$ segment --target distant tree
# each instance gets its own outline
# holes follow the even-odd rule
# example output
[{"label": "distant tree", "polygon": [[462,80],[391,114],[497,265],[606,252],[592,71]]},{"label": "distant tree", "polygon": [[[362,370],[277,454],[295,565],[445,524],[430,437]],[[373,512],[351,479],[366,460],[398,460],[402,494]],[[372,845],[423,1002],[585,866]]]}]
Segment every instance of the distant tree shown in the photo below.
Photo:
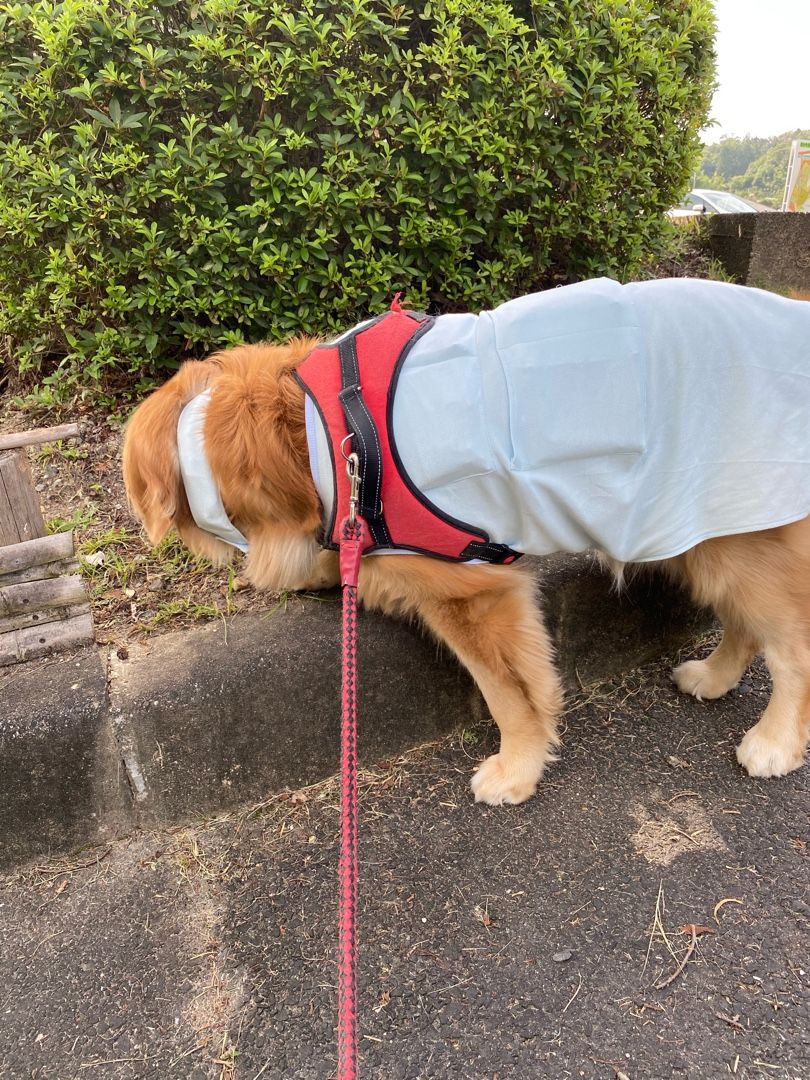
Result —
[{"label": "distant tree", "polygon": [[756,160],[769,146],[770,140],[766,138],[742,137],[729,137],[722,138],[718,143],[706,147],[701,165],[701,172],[714,183],[713,177],[718,176],[726,178],[737,176],[744,173],[752,162]]},{"label": "distant tree", "polygon": [[779,209],[782,202],[791,142],[795,139],[810,139],[810,131],[797,130],[768,138],[744,137],[726,137],[716,144],[705,147],[702,161],[696,176],[696,186],[719,188]]},{"label": "distant tree", "polygon": [[772,141],[771,146],[750,165],[743,176],[739,178],[740,182],[739,190],[741,194],[777,208],[781,207],[784,192],[791,142],[795,139],[810,138],[810,131],[797,131],[783,135]]}]

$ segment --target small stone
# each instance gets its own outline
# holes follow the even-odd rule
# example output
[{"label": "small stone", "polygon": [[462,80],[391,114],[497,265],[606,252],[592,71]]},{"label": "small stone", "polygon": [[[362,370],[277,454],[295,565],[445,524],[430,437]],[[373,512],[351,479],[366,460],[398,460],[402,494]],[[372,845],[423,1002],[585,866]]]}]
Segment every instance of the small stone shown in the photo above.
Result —
[{"label": "small stone", "polygon": [[570,960],[573,954],[571,949],[563,949],[553,954],[553,961],[556,963],[561,963]]}]

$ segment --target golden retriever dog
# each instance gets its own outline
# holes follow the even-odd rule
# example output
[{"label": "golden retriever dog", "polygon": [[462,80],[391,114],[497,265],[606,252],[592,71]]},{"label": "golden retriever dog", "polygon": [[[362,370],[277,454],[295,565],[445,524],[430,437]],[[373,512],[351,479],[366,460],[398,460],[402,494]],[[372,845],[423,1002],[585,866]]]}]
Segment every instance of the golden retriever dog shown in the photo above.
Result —
[{"label": "golden retriever dog", "polygon": [[[316,338],[296,337],[286,343],[237,346],[203,361],[190,361],[136,409],[126,430],[122,467],[131,505],[155,544],[173,527],[191,550],[217,563],[231,559],[235,547],[199,527],[191,511],[178,459],[178,423],[186,405],[210,390],[203,430],[204,451],[227,515],[249,543],[244,574],[258,589],[313,590],[338,584],[337,553],[320,547],[323,509],[312,473],[305,418],[305,391],[295,373],[320,345]],[[562,694],[550,644],[536,600],[534,579],[519,566],[444,560],[424,554],[363,557],[358,592],[364,606],[415,620],[451,649],[476,680],[500,732],[500,750],[480,764],[471,782],[476,799],[490,804],[521,803],[533,794],[546,765],[555,759]],[[790,522],[766,528],[759,518],[751,530],[713,536],[664,558],[642,557],[688,589],[698,604],[712,607],[724,626],[721,641],[708,658],[683,663],[672,672],[677,688],[702,700],[719,698],[736,685],[754,656],[763,653],[774,683],[769,705],[737,747],[737,759],[753,777],[781,776],[802,765],[810,731],[810,519],[799,495]],[[677,419],[678,409],[699,414],[698,397],[708,400],[709,427],[704,440],[709,447],[726,409],[741,409],[753,391],[736,372],[717,394],[680,383],[684,364],[678,361],[647,441]],[[705,318],[725,328],[723,304],[751,306],[753,290],[723,285],[708,293]],[[574,352],[594,319],[592,351],[600,348],[599,317],[588,311],[575,317]],[[573,384],[576,396],[564,408],[580,410],[590,382],[601,383],[589,370],[588,381],[567,373],[560,393]],[[670,292],[649,288],[651,335],[668,336],[656,322]],[[810,337],[804,337],[803,354],[792,363],[802,377],[810,376]],[[779,306],[777,314],[793,319],[800,302],[771,297]],[[552,292],[550,303],[567,304],[569,287]],[[684,348],[701,348],[707,331],[699,326],[696,345],[685,337]],[[740,420],[731,418],[730,439],[740,439]],[[681,290],[690,309],[701,290]],[[625,549],[607,552],[613,562],[623,562]],[[566,415],[542,423],[557,423],[565,436]],[[572,439],[587,425],[571,420]],[[616,339],[623,350],[629,340],[623,329]],[[777,354],[784,344],[777,333],[771,352]],[[810,412],[803,412],[810,447]],[[773,324],[766,318],[763,335],[773,334]],[[810,472],[810,455],[804,455],[803,472]],[[780,455],[764,447],[763,459]],[[634,459],[643,460],[648,450],[642,447]],[[712,466],[713,447],[704,455]],[[753,409],[763,409],[759,393]],[[610,380],[618,370],[611,359]],[[613,518],[628,517],[624,507]]]}]

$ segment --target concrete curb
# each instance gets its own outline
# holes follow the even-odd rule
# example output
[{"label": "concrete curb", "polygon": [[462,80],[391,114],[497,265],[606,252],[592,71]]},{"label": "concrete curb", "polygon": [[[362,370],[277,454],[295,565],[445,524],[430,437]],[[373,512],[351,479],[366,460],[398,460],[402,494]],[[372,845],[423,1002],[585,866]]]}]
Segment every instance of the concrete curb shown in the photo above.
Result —
[{"label": "concrete curb", "polygon": [[[189,821],[320,779],[336,770],[338,760],[340,607],[338,594],[325,594],[322,602],[293,598],[284,609],[163,636],[132,650],[128,660],[105,659],[97,648],[20,665],[0,671],[0,868],[109,839],[140,827]],[[536,561],[548,624],[557,645],[559,663],[569,685],[583,685],[614,676],[692,638],[709,623],[682,596],[655,578],[635,585],[619,598],[607,578],[584,556]],[[486,715],[483,701],[463,669],[411,626],[363,612],[359,630],[361,677],[361,761],[368,764]]]}]

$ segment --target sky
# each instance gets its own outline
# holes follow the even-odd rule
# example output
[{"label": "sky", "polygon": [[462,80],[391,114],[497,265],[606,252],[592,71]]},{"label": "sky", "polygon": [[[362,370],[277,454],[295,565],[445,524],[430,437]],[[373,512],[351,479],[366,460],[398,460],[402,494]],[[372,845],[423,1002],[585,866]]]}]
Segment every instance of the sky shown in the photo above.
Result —
[{"label": "sky", "polygon": [[705,142],[715,142],[725,135],[771,136],[799,128],[810,129],[810,0],[714,0],[718,29],[716,44],[719,85],[713,100],[711,116],[718,124],[703,130],[702,136]]}]

